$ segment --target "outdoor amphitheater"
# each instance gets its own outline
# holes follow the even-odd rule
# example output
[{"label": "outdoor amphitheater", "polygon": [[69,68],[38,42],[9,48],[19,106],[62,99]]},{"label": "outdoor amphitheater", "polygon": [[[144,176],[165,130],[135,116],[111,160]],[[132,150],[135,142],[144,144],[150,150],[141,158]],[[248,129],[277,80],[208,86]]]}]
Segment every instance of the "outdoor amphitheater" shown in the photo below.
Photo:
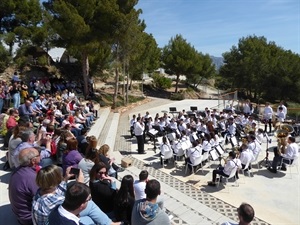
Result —
[{"label": "outdoor amphitheater", "polygon": [[[129,122],[133,115],[139,113],[144,116],[147,110],[153,116],[158,113],[162,115],[165,111],[171,118],[175,114],[170,112],[169,108],[176,108],[176,111],[189,110],[193,105],[199,110],[204,110],[205,108],[221,110],[229,104],[236,104],[235,100],[229,101],[224,99],[220,100],[209,99],[205,100],[190,100],[174,101],[149,97],[146,102],[122,112],[116,112],[107,107],[99,109],[100,117],[92,127],[88,135],[95,135],[98,139],[98,145],[108,144],[112,150],[111,154],[116,158],[119,165],[125,159],[131,163],[119,175],[118,180],[120,181],[124,175],[131,174],[136,180],[141,170],[147,170],[151,178],[159,180],[161,184],[165,210],[171,216],[173,225],[188,224],[192,225],[201,224],[220,224],[227,221],[238,223],[237,209],[243,201],[252,205],[255,211],[255,217],[251,224],[256,225],[270,224],[275,225],[285,225],[300,224],[300,208],[299,175],[298,164],[288,168],[287,171],[279,171],[275,174],[267,171],[265,157],[269,149],[269,160],[273,159],[274,154],[271,149],[277,145],[277,138],[272,134],[263,140],[258,162],[253,165],[251,176],[240,174],[239,178],[235,183],[232,179],[227,183],[222,183],[217,187],[211,187],[206,184],[212,179],[212,172],[220,162],[211,160],[194,174],[186,173],[183,160],[175,163],[170,162],[162,167],[160,160],[158,143],[151,141],[146,142],[145,146],[146,154],[137,154],[137,146],[136,139],[130,137]],[[11,210],[7,189],[11,171],[4,171],[0,169],[0,214],[1,224],[13,225],[18,224]],[[5,161],[5,151],[0,151],[1,163],[1,169]],[[228,153],[232,148],[230,144],[226,144],[223,149]],[[259,122],[258,126],[264,126]]]}]

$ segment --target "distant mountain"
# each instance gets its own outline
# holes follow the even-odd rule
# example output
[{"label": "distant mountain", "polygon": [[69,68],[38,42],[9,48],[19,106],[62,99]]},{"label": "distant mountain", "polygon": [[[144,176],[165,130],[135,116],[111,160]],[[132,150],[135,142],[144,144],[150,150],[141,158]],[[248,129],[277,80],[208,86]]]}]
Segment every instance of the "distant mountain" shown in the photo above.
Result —
[{"label": "distant mountain", "polygon": [[210,56],[212,60],[215,65],[215,66],[218,71],[223,64],[224,66],[224,61],[223,57],[220,57]]}]

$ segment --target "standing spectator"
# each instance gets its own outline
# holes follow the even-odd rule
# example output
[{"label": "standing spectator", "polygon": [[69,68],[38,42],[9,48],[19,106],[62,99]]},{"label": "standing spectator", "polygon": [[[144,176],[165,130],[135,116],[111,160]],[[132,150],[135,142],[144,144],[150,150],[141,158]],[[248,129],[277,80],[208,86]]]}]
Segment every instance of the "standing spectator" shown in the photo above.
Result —
[{"label": "standing spectator", "polygon": [[20,79],[18,78],[16,78],[13,82],[10,88],[10,94],[12,97],[15,110],[16,109],[18,109],[20,105],[20,89],[21,91],[20,83]]},{"label": "standing spectator", "polygon": [[138,153],[141,154],[145,154],[144,147],[144,139],[143,135],[145,127],[144,123],[142,121],[141,117],[139,117],[138,116],[137,121],[134,126],[134,133],[137,139],[138,149]]},{"label": "standing spectator", "polygon": [[254,210],[251,205],[250,205],[246,203],[242,203],[237,210],[238,213],[239,223],[235,224],[237,223],[226,222],[221,224],[222,225],[250,225],[250,224],[253,219],[255,214]]},{"label": "standing spectator", "polygon": [[12,174],[9,183],[9,197],[12,208],[12,210],[16,216],[19,223],[23,225],[29,225],[33,224],[32,221],[32,214],[31,216],[33,198],[35,194],[39,187],[35,184],[36,172],[39,168],[38,166],[40,162],[40,155],[38,151],[34,148],[27,148],[22,151],[19,156],[20,165]]},{"label": "standing spectator", "polygon": [[5,96],[5,87],[3,83],[3,81],[1,81],[0,84],[0,113],[1,115],[4,104]]}]

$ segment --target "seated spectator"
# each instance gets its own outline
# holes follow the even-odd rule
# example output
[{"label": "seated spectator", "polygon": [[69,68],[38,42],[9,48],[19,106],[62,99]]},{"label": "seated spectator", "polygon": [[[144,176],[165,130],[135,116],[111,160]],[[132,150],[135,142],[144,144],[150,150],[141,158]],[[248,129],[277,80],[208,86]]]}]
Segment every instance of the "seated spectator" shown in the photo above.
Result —
[{"label": "seated spectator", "polygon": [[14,154],[15,150],[20,143],[22,143],[21,135],[24,130],[26,130],[26,127],[18,125],[13,129],[13,133],[9,141],[8,148],[8,159],[10,168],[15,168],[15,166],[13,162],[12,157]]},{"label": "seated spectator", "polygon": [[135,181],[133,187],[134,185],[135,200],[138,200],[146,198],[146,195],[145,190],[146,184],[148,180],[148,171],[146,170],[144,170],[140,172],[139,176],[139,180]]},{"label": "seated spectator", "polygon": [[222,225],[250,225],[250,224],[253,219],[255,215],[254,208],[253,210],[252,206],[246,203],[242,203],[237,210],[238,213],[239,223],[235,224],[237,223],[226,222],[221,224]]},{"label": "seated spectator", "polygon": [[84,128],[81,131],[81,135],[77,136],[76,138],[78,142],[78,151],[84,155],[85,155],[86,150],[88,145],[89,145],[88,142],[86,135],[87,135],[88,129]]},{"label": "seated spectator", "polygon": [[[75,182],[68,186],[63,203],[51,212],[48,218],[47,224],[51,225],[66,224],[94,224],[93,220],[88,217],[77,217],[77,215],[82,213],[83,211],[88,209],[90,200],[91,199],[90,190],[84,183]],[[103,213],[100,211],[97,216],[101,219],[99,223],[101,225],[117,225],[121,224],[120,222],[114,223]]]},{"label": "seated spectator", "polygon": [[32,201],[35,194],[38,189],[38,187],[35,182],[36,176],[36,172],[40,169],[39,165],[40,161],[40,155],[38,151],[34,148],[27,148],[20,152],[19,159],[20,165],[12,174],[9,183],[9,198],[12,208],[12,210],[16,216],[19,223],[23,225],[32,225],[32,217],[31,213],[32,209]]},{"label": "seated spectator", "polygon": [[117,192],[116,191],[116,184],[115,179],[107,175],[107,169],[105,164],[101,162],[99,162],[93,166],[90,172],[90,182],[89,184],[93,201],[97,204],[104,213],[108,214],[108,216],[113,217],[114,201]]},{"label": "seated spectator", "polygon": [[18,109],[19,113],[20,119],[21,120],[25,122],[29,121],[33,118],[32,117],[36,115],[32,110],[31,112],[31,102],[28,100],[27,100],[22,104],[20,105]]},{"label": "seated spectator", "polygon": [[[34,225],[44,225],[47,221],[49,215],[56,207],[60,206],[64,202],[67,189],[67,181],[74,175],[70,173],[71,167],[67,168],[65,177],[62,176],[62,172],[60,168],[54,165],[51,165],[41,169],[38,173],[36,178],[36,182],[39,188],[34,198],[32,206],[32,217]],[[90,221],[92,220],[93,224],[111,224],[112,222],[95,204],[93,201],[88,201],[86,209],[80,212],[80,222],[83,224],[90,225]],[[82,183],[83,179],[83,175],[80,171],[76,181]]]},{"label": "seated spectator", "polygon": [[108,171],[108,175],[117,178],[117,173],[120,172],[124,171],[124,168],[118,166],[114,163],[115,159],[114,157],[111,157],[108,155],[110,147],[106,144],[105,144],[100,147],[99,152],[100,161],[104,163],[106,166]]},{"label": "seated spectator", "polygon": [[72,167],[78,167],[78,164],[81,160],[83,158],[81,154],[78,152],[77,147],[78,144],[76,139],[75,138],[71,138],[67,140],[67,146],[66,150],[63,155],[63,161],[62,166],[63,170],[63,174],[65,174],[67,168],[71,166]]},{"label": "seated spectator", "polygon": [[[40,138],[36,139],[38,140],[36,142],[35,135],[32,130],[33,129],[28,129],[24,131],[21,134],[22,143],[19,144],[16,148],[12,157],[13,164],[17,167],[19,166],[19,162],[18,157],[19,159],[19,154],[23,149],[30,148],[39,148],[40,150]],[[51,148],[50,144],[51,142],[51,138],[47,137],[46,138],[46,147],[42,148],[41,147],[40,155],[41,163],[44,163],[41,161],[50,158],[51,154]],[[37,135],[40,136],[41,136],[41,134]],[[50,162],[49,162],[50,164],[52,163]]]},{"label": "seated spectator", "polygon": [[91,169],[94,165],[94,164],[99,162],[100,160],[98,149],[96,148],[97,146],[97,140],[95,136],[90,136],[89,139],[88,148],[87,146],[85,157],[79,162],[78,167],[78,168],[82,170],[84,177],[84,183],[88,185],[89,185],[90,178],[89,175]]},{"label": "seated spectator", "polygon": [[61,134],[59,138],[59,140],[57,144],[56,159],[57,165],[62,167],[64,151],[65,152],[67,148],[67,140],[68,140],[75,137],[74,136],[70,131],[66,130],[61,130]]},{"label": "seated spectator", "polygon": [[121,186],[117,193],[117,194],[114,200],[114,214],[117,221],[122,221],[126,224],[131,224],[131,215],[133,207],[135,201],[133,183],[133,177],[130,175],[125,175],[122,180],[121,182]]},{"label": "seated spectator", "polygon": [[7,131],[4,137],[4,145],[7,149],[8,146],[8,143],[13,131],[13,129],[18,123],[19,117],[18,110],[16,109],[11,109],[9,112],[9,116],[6,122],[6,129]]},{"label": "seated spectator", "polygon": [[171,222],[167,214],[161,209],[156,201],[161,192],[160,183],[156,180],[152,179],[154,180],[149,180],[146,185],[145,194],[146,192],[146,199],[138,200],[135,203],[133,207],[131,219],[131,225],[161,224],[166,225],[171,225]]}]

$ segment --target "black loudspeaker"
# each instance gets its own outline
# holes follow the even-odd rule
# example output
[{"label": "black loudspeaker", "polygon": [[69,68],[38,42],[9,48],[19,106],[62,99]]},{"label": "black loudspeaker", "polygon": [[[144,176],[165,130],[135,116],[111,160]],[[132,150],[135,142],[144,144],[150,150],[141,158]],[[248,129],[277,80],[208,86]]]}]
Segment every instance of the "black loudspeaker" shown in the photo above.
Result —
[{"label": "black loudspeaker", "polygon": [[176,112],[177,111],[176,107],[169,107],[169,111],[172,112]]},{"label": "black loudspeaker", "polygon": [[197,111],[197,106],[190,106],[190,110],[193,111]]}]

